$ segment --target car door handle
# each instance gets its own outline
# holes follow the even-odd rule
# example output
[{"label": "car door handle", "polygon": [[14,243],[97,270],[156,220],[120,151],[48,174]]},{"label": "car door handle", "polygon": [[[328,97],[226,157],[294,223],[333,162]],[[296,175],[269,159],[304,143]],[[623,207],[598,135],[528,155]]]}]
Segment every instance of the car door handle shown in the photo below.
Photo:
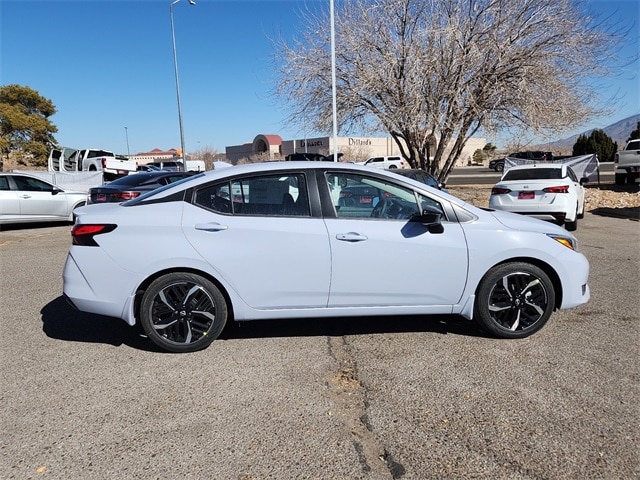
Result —
[{"label": "car door handle", "polygon": [[346,233],[336,234],[336,240],[351,242],[357,242],[364,241],[368,239],[368,237],[355,232],[350,232]]},{"label": "car door handle", "polygon": [[19,197],[25,199],[31,198],[31,195],[27,194],[24,194]]},{"label": "car door handle", "polygon": [[228,226],[213,222],[214,223],[210,223],[196,224],[195,227],[196,230],[210,231],[211,232],[227,230]]}]

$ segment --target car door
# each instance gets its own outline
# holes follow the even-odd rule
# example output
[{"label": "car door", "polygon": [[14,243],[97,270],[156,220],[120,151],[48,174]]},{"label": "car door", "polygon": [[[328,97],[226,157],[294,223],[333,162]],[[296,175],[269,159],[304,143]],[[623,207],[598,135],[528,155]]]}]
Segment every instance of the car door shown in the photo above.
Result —
[{"label": "car door", "polygon": [[[468,263],[467,245],[460,224],[454,221],[443,221],[444,231],[440,233],[430,233],[428,228],[420,223],[410,221],[411,216],[426,208],[437,209],[444,215],[443,206],[438,200],[387,180],[382,180],[361,174],[339,172],[330,172],[325,176],[327,189],[353,189],[360,185],[378,189],[378,194],[372,199],[364,198],[361,204],[354,207],[334,202],[335,218],[325,218],[331,249],[331,285],[329,307],[388,306],[445,306],[459,303],[466,282]],[[341,198],[340,194],[328,195],[324,198]]]},{"label": "car door", "polygon": [[251,308],[260,309],[327,307],[331,266],[327,231],[321,218],[311,217],[306,178],[303,173],[280,173],[254,176],[204,185],[194,192],[192,204],[187,206],[183,218],[183,229],[187,238],[198,252],[238,294]]},{"label": "car door", "polygon": [[20,216],[27,220],[32,219],[41,218],[44,220],[65,218],[69,216],[67,197],[60,190],[56,190],[53,185],[34,177],[19,175],[13,175],[12,178],[15,184],[17,197],[20,205]]},{"label": "car door", "polygon": [[0,176],[0,219],[7,220],[14,218],[19,217],[20,213],[20,202],[17,190],[11,189],[10,178],[7,174]]}]

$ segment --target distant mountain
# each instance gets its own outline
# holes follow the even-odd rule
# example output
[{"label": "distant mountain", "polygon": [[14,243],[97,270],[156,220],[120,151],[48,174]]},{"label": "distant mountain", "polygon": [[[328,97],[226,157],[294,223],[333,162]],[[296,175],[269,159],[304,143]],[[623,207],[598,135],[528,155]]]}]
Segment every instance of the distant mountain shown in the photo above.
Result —
[{"label": "distant mountain", "polygon": [[[635,130],[640,119],[640,113],[621,120],[602,129],[615,143],[616,141],[620,149],[625,143],[631,131]],[[576,134],[567,138],[548,143],[548,148],[554,152],[571,151],[572,148],[580,134]],[[593,129],[581,133],[588,136],[594,129]],[[541,150],[545,150],[546,149],[541,146]]]}]

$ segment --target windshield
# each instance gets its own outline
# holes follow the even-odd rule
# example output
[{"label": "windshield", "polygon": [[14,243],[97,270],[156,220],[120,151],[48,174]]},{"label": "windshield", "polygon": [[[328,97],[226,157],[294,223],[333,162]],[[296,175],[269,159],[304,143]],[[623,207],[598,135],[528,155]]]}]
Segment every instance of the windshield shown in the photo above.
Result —
[{"label": "windshield", "polygon": [[131,200],[125,202],[121,205],[130,206],[135,205],[145,200],[150,197],[166,190],[175,186],[183,184],[204,176],[204,172],[187,177],[183,179],[163,186],[153,190]]}]

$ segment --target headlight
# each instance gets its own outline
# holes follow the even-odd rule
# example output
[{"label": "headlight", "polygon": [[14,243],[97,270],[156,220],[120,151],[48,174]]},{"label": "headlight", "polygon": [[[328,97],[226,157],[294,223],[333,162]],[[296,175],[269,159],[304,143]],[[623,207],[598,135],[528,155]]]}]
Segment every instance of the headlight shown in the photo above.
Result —
[{"label": "headlight", "polygon": [[569,236],[565,236],[554,234],[547,234],[547,236],[558,242],[563,245],[575,251],[578,251],[578,246],[577,241],[575,237]]}]

